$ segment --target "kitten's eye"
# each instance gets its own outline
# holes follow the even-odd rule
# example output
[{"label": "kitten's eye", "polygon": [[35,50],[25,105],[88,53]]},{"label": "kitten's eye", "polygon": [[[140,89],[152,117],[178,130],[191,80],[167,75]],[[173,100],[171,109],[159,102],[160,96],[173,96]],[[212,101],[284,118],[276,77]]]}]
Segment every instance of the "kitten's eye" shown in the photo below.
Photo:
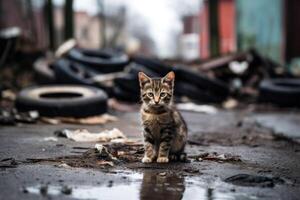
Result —
[{"label": "kitten's eye", "polygon": [[151,92],[149,92],[146,94],[150,97],[153,97],[155,95]]},{"label": "kitten's eye", "polygon": [[161,92],[160,95],[161,97],[165,97],[166,95],[166,93],[165,92]]}]

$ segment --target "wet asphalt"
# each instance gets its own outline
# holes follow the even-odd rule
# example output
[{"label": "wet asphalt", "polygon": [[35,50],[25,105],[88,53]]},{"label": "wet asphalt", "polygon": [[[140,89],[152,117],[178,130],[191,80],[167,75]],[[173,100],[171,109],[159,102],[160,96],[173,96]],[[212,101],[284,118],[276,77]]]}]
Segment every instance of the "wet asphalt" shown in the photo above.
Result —
[{"label": "wet asphalt", "polygon": [[[165,199],[287,199],[299,199],[300,193],[300,146],[298,142],[300,126],[298,111],[255,112],[247,110],[237,110],[235,111],[220,111],[216,114],[207,114],[188,112],[182,112],[189,128],[189,142],[186,149],[188,155],[195,155],[206,153],[229,154],[239,156],[242,162],[229,162],[217,160],[209,160],[197,161],[192,159],[189,163],[150,164],[149,165],[136,162],[121,166],[116,165],[110,168],[100,169],[66,167],[57,163],[23,163],[28,158],[54,158],[59,156],[76,155],[80,153],[73,147],[94,147],[95,143],[80,143],[71,141],[65,138],[60,138],[56,141],[45,141],[44,138],[54,136],[54,131],[66,128],[74,129],[85,128],[91,131],[99,131],[116,127],[122,131],[130,138],[142,138],[138,112],[118,114],[119,120],[102,126],[93,126],[62,124],[58,125],[38,124],[20,124],[16,126],[0,126],[0,160],[7,159],[9,160],[0,162],[0,199]],[[228,178],[240,174],[250,175],[250,180],[226,181]],[[9,159],[13,158],[17,164],[12,166]],[[262,177],[258,180],[251,175]],[[8,163],[7,167],[4,163]]]}]

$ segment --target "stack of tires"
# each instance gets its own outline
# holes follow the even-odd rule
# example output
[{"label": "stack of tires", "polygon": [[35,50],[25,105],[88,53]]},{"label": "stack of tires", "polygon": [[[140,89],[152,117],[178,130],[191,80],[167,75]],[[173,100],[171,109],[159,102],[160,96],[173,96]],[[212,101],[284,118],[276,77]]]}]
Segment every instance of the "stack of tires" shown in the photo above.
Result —
[{"label": "stack of tires", "polygon": [[50,64],[47,64],[44,60],[39,60],[36,62],[34,67],[38,82],[44,84],[75,84],[92,86],[100,88],[106,91],[111,96],[112,88],[106,86],[100,83],[95,82],[92,78],[98,75],[119,72],[123,71],[129,62],[129,58],[125,54],[101,50],[97,50],[74,48],[63,58],[61,58]]},{"label": "stack of tires", "polygon": [[[199,72],[195,72],[183,67],[171,67],[156,59],[139,56],[132,57],[131,61],[125,54],[100,50],[95,50],[75,48],[70,50],[66,56],[57,60],[50,65],[41,62],[35,66],[35,70],[42,83],[69,84],[85,85],[99,88],[105,91],[109,97],[114,97],[119,100],[129,102],[138,102],[140,99],[140,92],[138,80],[138,72],[142,71],[151,77],[160,77],[165,76],[169,71],[174,71],[176,75],[175,88],[175,96],[179,98],[182,97],[187,97],[193,101],[205,103],[216,103],[221,102],[226,99],[229,93],[229,90],[227,85],[217,80],[213,80],[201,75]],[[93,77],[100,75],[105,75],[118,72],[124,72],[124,76],[119,76],[114,79],[112,87],[104,84],[94,81]]]},{"label": "stack of tires", "polygon": [[41,116],[45,116],[54,117],[58,116],[69,117],[85,117],[97,115],[107,112],[107,103],[109,96],[113,96],[113,88],[98,82],[94,81],[93,77],[100,75],[104,75],[118,72],[122,72],[129,62],[129,58],[124,54],[105,51],[74,48],[64,57],[58,59],[50,63],[45,59],[36,60],[34,67],[38,81],[43,85],[41,86],[30,87],[21,91],[18,95],[15,103],[18,110],[23,111],[37,110]]}]

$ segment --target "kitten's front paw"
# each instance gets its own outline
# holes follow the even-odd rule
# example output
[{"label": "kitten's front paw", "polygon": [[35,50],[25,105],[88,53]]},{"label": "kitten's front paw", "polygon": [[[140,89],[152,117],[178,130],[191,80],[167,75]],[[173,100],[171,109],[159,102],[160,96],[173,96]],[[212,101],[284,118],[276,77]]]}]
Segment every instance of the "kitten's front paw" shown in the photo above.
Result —
[{"label": "kitten's front paw", "polygon": [[168,163],[169,162],[169,158],[167,157],[160,157],[158,158],[157,159],[157,163]]},{"label": "kitten's front paw", "polygon": [[152,161],[152,159],[148,157],[144,156],[146,157],[143,157],[142,162],[145,163],[151,163]]}]

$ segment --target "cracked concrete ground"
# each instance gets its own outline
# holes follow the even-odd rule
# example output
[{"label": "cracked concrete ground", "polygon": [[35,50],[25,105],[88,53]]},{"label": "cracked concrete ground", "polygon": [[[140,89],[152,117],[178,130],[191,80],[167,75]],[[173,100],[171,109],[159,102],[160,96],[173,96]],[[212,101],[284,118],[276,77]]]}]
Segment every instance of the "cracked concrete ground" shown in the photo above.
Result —
[{"label": "cracked concrete ground", "polygon": [[[81,128],[86,128],[91,131],[96,131],[117,127],[131,138],[141,138],[139,116],[137,112],[122,114],[118,114],[119,121],[100,126],[93,126],[62,124],[58,125],[32,124],[21,124],[17,126],[6,126],[0,127],[0,160],[14,158],[18,164],[10,167],[1,166],[0,171],[0,199],[121,199],[250,199],[298,199],[300,195],[300,146],[298,142],[300,128],[298,111],[251,112],[246,110],[238,110],[234,111],[220,111],[216,114],[205,114],[189,112],[182,112],[189,128],[189,143],[186,148],[189,156],[215,152],[219,155],[226,154],[240,156],[241,162],[223,162],[219,160],[207,160],[197,161],[192,159],[190,163],[144,164],[137,162],[133,162],[122,165],[100,169],[65,167],[59,163],[21,163],[28,158],[53,158],[69,155],[77,155],[86,150],[74,150],[74,147],[85,147],[90,148],[94,147],[95,143],[84,143],[74,142],[64,138],[58,138],[58,141],[45,141],[44,137],[53,137],[55,130],[66,128],[74,129]],[[282,180],[262,186],[255,183],[256,178],[253,185],[242,186],[233,182],[225,182],[225,179],[238,174],[245,174]]]}]

